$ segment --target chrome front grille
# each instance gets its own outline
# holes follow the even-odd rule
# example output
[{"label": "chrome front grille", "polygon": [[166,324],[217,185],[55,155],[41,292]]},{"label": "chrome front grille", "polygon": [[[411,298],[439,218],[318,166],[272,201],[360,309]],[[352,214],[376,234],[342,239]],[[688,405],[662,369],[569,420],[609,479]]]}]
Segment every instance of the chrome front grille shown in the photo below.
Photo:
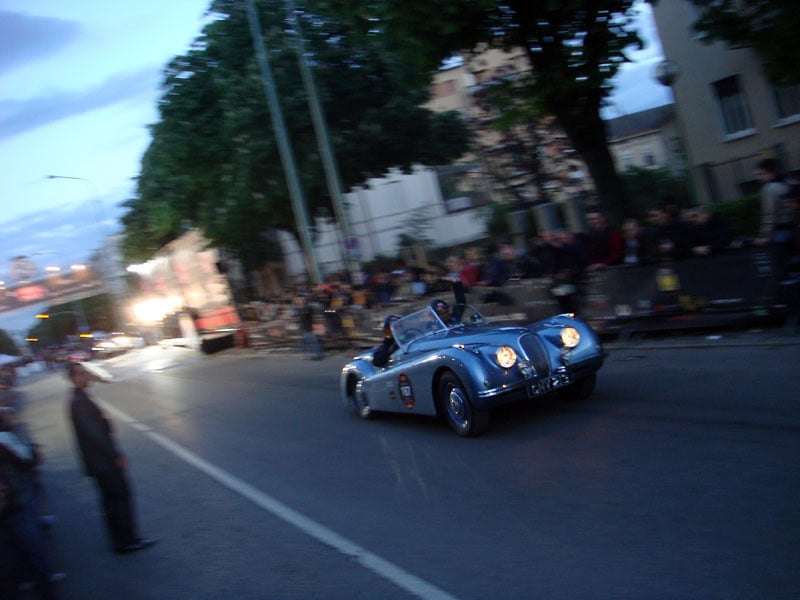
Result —
[{"label": "chrome front grille", "polygon": [[544,377],[549,376],[551,371],[550,362],[545,347],[539,338],[533,334],[526,334],[520,337],[520,345],[527,358],[539,377]]}]

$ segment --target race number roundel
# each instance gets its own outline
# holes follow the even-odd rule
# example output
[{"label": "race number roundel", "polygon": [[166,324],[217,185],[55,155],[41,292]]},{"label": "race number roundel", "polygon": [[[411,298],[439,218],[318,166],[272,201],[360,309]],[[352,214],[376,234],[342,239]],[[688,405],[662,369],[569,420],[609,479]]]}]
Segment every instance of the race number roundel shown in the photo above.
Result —
[{"label": "race number roundel", "polygon": [[413,391],[409,377],[404,373],[399,375],[398,385],[403,405],[409,409],[413,409],[415,405],[415,401]]}]

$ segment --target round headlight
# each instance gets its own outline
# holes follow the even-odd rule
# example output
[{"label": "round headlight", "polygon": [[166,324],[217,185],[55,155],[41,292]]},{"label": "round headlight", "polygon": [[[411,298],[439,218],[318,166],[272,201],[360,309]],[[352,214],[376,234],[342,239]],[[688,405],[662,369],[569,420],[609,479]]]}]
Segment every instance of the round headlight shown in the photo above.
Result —
[{"label": "round headlight", "polygon": [[517,359],[517,355],[514,349],[508,346],[501,346],[496,352],[496,360],[500,366],[507,369],[512,367],[515,363]]},{"label": "round headlight", "polygon": [[564,346],[568,348],[574,348],[579,344],[580,340],[580,334],[576,328],[572,327],[565,327],[561,333],[561,339]]}]

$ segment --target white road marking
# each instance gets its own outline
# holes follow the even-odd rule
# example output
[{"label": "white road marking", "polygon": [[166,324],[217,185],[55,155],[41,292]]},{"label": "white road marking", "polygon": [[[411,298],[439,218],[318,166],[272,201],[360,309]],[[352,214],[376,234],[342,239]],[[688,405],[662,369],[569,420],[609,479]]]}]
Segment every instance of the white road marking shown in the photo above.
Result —
[{"label": "white road marking", "polygon": [[364,567],[417,597],[427,600],[458,600],[456,597],[405,570],[399,566],[371,552],[325,526],[302,514],[276,499],[260,491],[247,483],[205,460],[193,452],[143,424],[108,403],[98,399],[97,403],[116,418],[128,424],[148,437],[157,444],[227,488],[245,498],[288,524],[293,526],[322,543],[347,556],[355,559]]}]

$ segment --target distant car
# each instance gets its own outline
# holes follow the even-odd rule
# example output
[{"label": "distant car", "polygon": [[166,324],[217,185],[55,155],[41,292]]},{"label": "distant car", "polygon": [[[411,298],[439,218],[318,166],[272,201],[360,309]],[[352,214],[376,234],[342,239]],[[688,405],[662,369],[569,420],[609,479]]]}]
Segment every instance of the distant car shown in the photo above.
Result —
[{"label": "distant car", "polygon": [[93,352],[91,350],[83,348],[76,348],[68,351],[64,359],[69,362],[84,362],[92,360],[94,356]]},{"label": "distant car", "polygon": [[98,338],[92,348],[93,353],[98,357],[103,358],[109,358],[126,352],[135,347],[141,347],[143,344],[141,338],[128,336],[124,334],[113,334],[109,337]]},{"label": "distant car", "polygon": [[606,354],[598,337],[588,324],[571,314],[561,314],[524,326],[493,326],[471,305],[463,303],[454,305],[452,321],[445,323],[431,305],[392,322],[391,328],[399,347],[384,368],[373,366],[371,351],[360,354],[343,368],[340,378],[341,397],[346,407],[365,420],[380,412],[407,413],[443,417],[459,436],[476,436],[488,429],[490,409],[512,402],[533,399],[556,393],[565,399],[581,400],[589,397],[594,390],[597,372],[603,364]]}]

